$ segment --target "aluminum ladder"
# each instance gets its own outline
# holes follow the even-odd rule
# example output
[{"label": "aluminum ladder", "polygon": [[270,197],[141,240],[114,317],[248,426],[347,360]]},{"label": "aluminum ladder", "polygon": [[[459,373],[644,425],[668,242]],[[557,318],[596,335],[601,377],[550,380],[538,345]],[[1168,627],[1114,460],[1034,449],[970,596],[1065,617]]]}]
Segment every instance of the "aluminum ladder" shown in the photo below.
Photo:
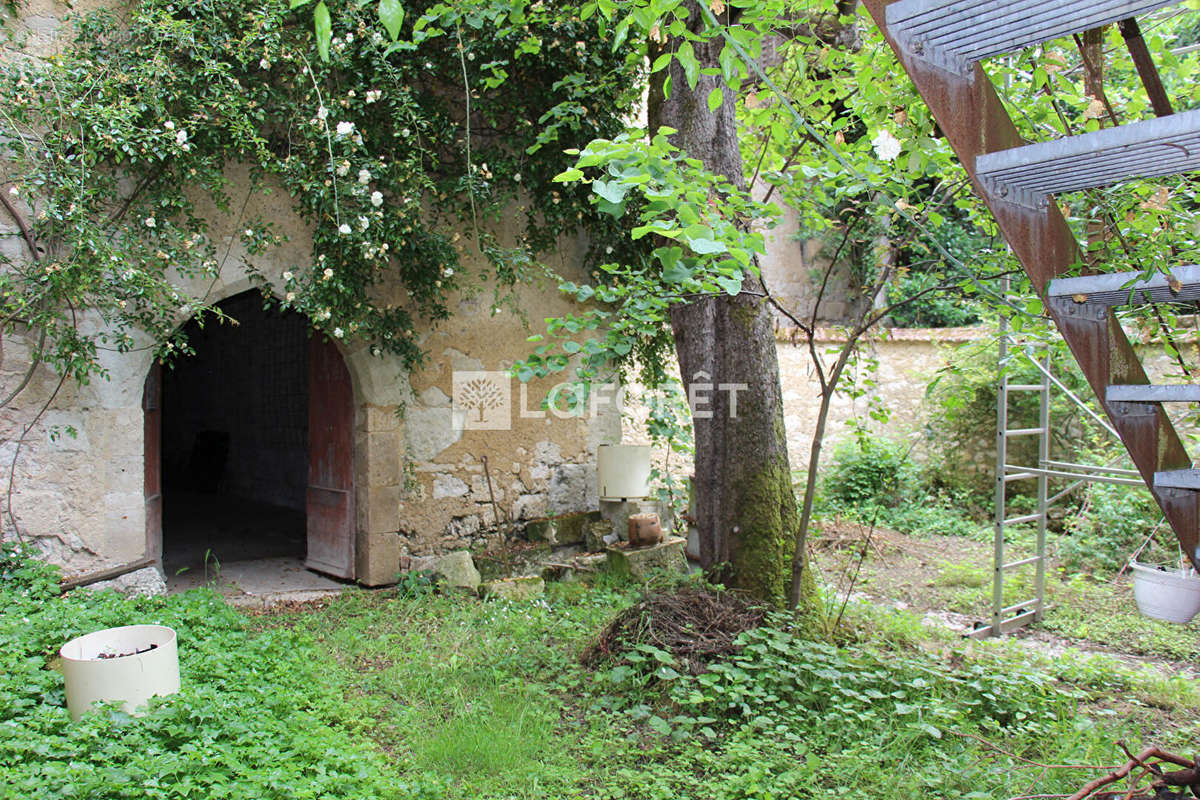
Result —
[{"label": "aluminum ladder", "polygon": [[[1198,387],[1153,386],[1113,311],[1117,304],[1200,299],[1200,266],[1179,265],[1171,275],[1141,281],[1135,273],[1061,278],[1066,271],[1083,260],[1074,236],[1050,194],[1108,186],[1132,178],[1178,174],[1200,169],[1200,110],[1173,114],[1137,26],[1135,16],[1176,3],[1169,0],[863,0],[968,173],[1074,355],[1113,428],[1128,451],[1135,468],[1161,508],[1184,552],[1200,568],[1197,544],[1200,521],[1200,478],[1162,404],[1200,398]],[[1037,144],[1024,143],[978,60],[1017,50],[1118,21],[1158,117]]]}]

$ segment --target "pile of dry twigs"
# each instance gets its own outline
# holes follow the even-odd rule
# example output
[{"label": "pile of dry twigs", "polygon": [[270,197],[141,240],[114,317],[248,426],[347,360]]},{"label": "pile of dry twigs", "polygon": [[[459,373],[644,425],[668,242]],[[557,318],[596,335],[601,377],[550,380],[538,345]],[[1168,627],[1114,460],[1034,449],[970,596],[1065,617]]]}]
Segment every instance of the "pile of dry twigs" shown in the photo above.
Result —
[{"label": "pile of dry twigs", "polygon": [[640,644],[647,644],[671,653],[683,667],[694,674],[701,672],[709,661],[736,652],[735,640],[739,634],[761,624],[766,610],[750,604],[727,592],[715,592],[697,588],[686,588],[679,591],[652,595],[618,614],[583,653],[582,660],[585,665],[592,667],[617,659]]},{"label": "pile of dry twigs", "polygon": [[[1069,796],[1068,800],[1180,800],[1193,796],[1200,799],[1200,757],[1188,758],[1152,746],[1135,755],[1121,742],[1117,742],[1128,758],[1127,764],[1111,769],[1108,774],[1090,781],[1074,794]],[[1104,788],[1125,780],[1129,782],[1123,790],[1099,792]],[[1182,767],[1178,770],[1164,771],[1163,765]]]}]

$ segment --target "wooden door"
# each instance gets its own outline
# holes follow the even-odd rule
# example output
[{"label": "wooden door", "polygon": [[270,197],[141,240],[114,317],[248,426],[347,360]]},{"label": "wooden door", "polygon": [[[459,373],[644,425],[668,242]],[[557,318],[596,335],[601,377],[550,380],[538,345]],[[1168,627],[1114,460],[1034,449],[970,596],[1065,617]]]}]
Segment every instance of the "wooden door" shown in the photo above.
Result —
[{"label": "wooden door", "polygon": [[161,459],[161,430],[162,366],[156,361],[151,367],[145,381],[142,405],[144,417],[144,489],[145,511],[145,556],[161,562],[162,550],[162,513],[163,509]]},{"label": "wooden door", "polygon": [[349,373],[337,348],[321,334],[315,334],[309,343],[309,424],[308,428],[309,472],[306,496],[307,528],[307,548],[305,567],[342,578],[354,578],[355,544],[353,457],[353,426],[354,414],[353,395]]}]

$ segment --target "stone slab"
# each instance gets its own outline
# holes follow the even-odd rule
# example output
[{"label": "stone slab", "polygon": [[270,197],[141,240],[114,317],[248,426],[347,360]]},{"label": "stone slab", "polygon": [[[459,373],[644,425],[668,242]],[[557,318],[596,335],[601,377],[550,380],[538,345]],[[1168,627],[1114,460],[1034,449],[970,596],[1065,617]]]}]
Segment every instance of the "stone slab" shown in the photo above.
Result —
[{"label": "stone slab", "polygon": [[465,589],[475,593],[478,589],[481,581],[480,575],[469,552],[464,549],[447,554],[436,562],[435,571],[444,578],[447,584],[451,587]]},{"label": "stone slab", "polygon": [[497,580],[484,583],[480,588],[480,593],[484,598],[506,600],[517,602],[528,601],[536,599],[544,594],[545,585],[542,577],[532,576],[524,576]]},{"label": "stone slab", "polygon": [[645,579],[652,570],[669,570],[686,572],[686,562],[684,551],[686,540],[681,537],[672,537],[662,542],[648,547],[633,548],[613,546],[606,549],[608,567],[614,574],[630,576],[639,579]]}]

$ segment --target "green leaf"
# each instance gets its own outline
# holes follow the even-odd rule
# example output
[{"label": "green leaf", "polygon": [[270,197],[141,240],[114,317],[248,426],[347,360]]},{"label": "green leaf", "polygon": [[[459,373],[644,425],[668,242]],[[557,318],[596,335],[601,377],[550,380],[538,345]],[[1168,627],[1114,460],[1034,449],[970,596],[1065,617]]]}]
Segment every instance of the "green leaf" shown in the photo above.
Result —
[{"label": "green leaf", "polygon": [[567,353],[571,354],[578,353],[583,347],[577,342],[573,340],[567,340],[562,343],[562,349]]},{"label": "green leaf", "polygon": [[558,174],[553,178],[553,182],[564,183],[577,181],[585,176],[581,169],[574,168],[570,168]]},{"label": "green leaf", "polygon": [[616,204],[622,203],[629,187],[616,182],[608,182],[601,180],[595,180],[592,185],[594,193],[611,203]]},{"label": "green leaf", "polygon": [[655,731],[664,735],[669,735],[671,731],[671,726],[663,719],[655,714],[648,721],[648,725]]},{"label": "green leaf", "polygon": [[321,59],[325,62],[329,62],[329,51],[332,35],[332,31],[330,15],[324,0],[320,0],[314,11],[314,27],[318,50]]},{"label": "green leaf", "polygon": [[302,6],[307,4],[311,0],[290,0],[289,5],[289,9],[294,9]]},{"label": "green leaf", "polygon": [[691,271],[686,267],[682,261],[678,261],[663,269],[663,279],[669,283],[681,283],[691,279],[692,275]]},{"label": "green leaf", "polygon": [[729,296],[735,296],[741,291],[742,285],[742,275],[739,271],[736,276],[718,276],[715,280]]},{"label": "green leaf", "polygon": [[717,87],[709,92],[707,99],[707,105],[710,112],[715,112],[722,104],[724,99],[723,88],[721,87]]},{"label": "green leaf", "polygon": [[697,238],[688,240],[688,244],[696,253],[705,255],[725,252],[727,248],[723,242],[708,238]]},{"label": "green leaf", "polygon": [[697,84],[700,71],[700,64],[695,56],[692,44],[685,40],[679,47],[675,54],[676,58],[684,72],[685,78],[688,84],[689,88],[694,90]]},{"label": "green leaf", "polygon": [[397,41],[405,13],[399,0],[380,0],[378,10],[379,18],[393,42]]}]

